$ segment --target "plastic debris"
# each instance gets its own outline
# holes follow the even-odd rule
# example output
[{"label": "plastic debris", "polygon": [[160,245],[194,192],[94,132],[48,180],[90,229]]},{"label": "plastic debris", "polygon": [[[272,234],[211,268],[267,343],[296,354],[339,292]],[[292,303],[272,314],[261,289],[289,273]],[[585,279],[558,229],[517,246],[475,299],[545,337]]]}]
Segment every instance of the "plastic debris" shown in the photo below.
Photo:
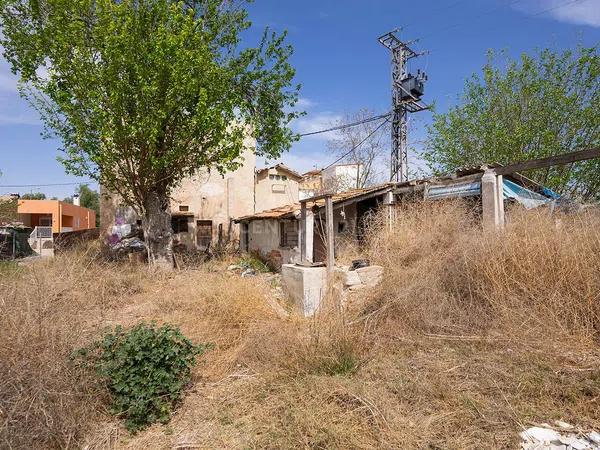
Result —
[{"label": "plastic debris", "polygon": [[241,273],[241,277],[249,277],[256,276],[256,272],[255,270],[251,268],[247,268]]}]

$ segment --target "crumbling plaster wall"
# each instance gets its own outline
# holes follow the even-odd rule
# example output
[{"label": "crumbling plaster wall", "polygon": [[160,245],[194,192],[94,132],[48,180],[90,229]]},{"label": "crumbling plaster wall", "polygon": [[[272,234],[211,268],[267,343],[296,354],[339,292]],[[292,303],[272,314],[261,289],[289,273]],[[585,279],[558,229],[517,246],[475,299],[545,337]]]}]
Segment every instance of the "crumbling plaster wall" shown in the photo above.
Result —
[{"label": "crumbling plaster wall", "polygon": [[[171,211],[175,213],[179,212],[180,206],[187,206],[190,214],[187,233],[177,233],[174,238],[189,247],[195,246],[196,240],[196,220],[209,220],[213,222],[212,226],[213,242],[217,243],[219,228],[221,224],[225,240],[230,232],[231,239],[239,239],[239,226],[231,222],[234,218],[254,213],[254,174],[256,163],[255,147],[256,143],[254,139],[248,137],[245,142],[246,150],[242,153],[243,163],[237,170],[222,175],[216,171],[200,170],[197,175],[185,179],[172,191]],[[106,237],[112,233],[113,226],[118,223],[127,223],[134,224],[140,218],[131,207],[124,205],[119,196],[109,192],[101,186],[101,236]]]},{"label": "crumbling plaster wall", "polygon": [[[256,174],[255,197],[256,195],[256,212],[264,211],[278,207],[299,202],[299,184],[297,180],[293,178],[289,172],[275,168],[270,169],[261,171]],[[286,180],[278,179],[271,179],[269,175],[280,176],[286,176]]]},{"label": "crumbling plaster wall", "polygon": [[256,252],[263,256],[269,258],[274,251],[279,253],[281,260],[281,264],[295,263],[300,261],[300,251],[298,247],[280,247],[281,240],[280,233],[280,220],[276,219],[263,219],[249,222],[248,245],[249,252]]},{"label": "crumbling plaster wall", "polygon": [[223,238],[239,239],[239,225],[233,223],[231,219],[254,213],[254,173],[256,162],[256,158],[253,146],[243,153],[244,162],[237,170],[222,175],[215,171],[202,171],[192,177],[186,178],[172,193],[171,209],[173,213],[179,212],[181,206],[187,206],[190,216],[188,220],[188,232],[175,235],[176,239],[189,246],[194,246],[196,238],[196,220],[208,220],[212,221],[213,242],[217,243],[220,224],[222,228]]}]

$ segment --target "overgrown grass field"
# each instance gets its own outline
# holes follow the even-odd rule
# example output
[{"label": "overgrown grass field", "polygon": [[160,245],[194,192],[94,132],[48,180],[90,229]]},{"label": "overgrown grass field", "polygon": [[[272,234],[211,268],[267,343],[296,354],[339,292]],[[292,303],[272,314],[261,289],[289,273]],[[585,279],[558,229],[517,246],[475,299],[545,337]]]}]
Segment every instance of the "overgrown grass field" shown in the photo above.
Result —
[{"label": "overgrown grass field", "polygon": [[[387,270],[382,284],[374,290],[351,296],[344,305],[332,294],[316,318],[283,317],[272,308],[272,289],[262,276],[244,278],[225,269],[231,261],[213,261],[195,269],[153,274],[144,266],[104,261],[94,246],[27,266],[0,265],[0,448],[170,449],[201,448],[303,448],[324,449],[427,448],[454,449],[519,448],[518,432],[532,424],[560,419],[581,427],[600,429],[600,218],[592,213],[561,217],[535,212],[510,211],[508,228],[501,234],[483,233],[475,214],[460,203],[437,203],[399,208],[392,227],[375,217],[364,255]],[[213,348],[200,356],[171,421],[130,435],[119,418],[109,413],[109,394],[90,373],[71,363],[73,352],[100,338],[105,330],[120,324],[127,329],[143,321],[172,324],[194,343],[211,343]]]}]

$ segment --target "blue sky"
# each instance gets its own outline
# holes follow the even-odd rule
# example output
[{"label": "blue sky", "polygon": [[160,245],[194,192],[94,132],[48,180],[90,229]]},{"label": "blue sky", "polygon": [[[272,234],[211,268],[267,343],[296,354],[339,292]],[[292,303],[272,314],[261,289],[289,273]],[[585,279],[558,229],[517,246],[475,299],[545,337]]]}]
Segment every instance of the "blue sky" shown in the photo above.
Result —
[{"label": "blue sky", "polygon": [[[284,0],[257,0],[250,7],[250,16],[256,28],[247,38],[256,38],[265,25],[277,31],[288,29],[289,39],[295,50],[292,61],[297,70],[297,81],[302,84],[300,106],[309,114],[292,125],[297,132],[306,132],[329,127],[345,114],[364,108],[383,113],[390,109],[390,64],[388,51],[377,42],[378,36],[394,28],[403,27],[401,37],[406,40],[422,38],[415,46],[415,50],[430,50],[430,55],[419,58],[413,68],[425,69],[429,75],[425,98],[427,102],[435,102],[438,111],[443,111],[456,101],[467,77],[482,68],[488,49],[505,49],[513,55],[543,47],[562,48],[575,47],[579,42],[588,45],[600,43],[600,0],[423,0],[410,2],[402,0],[304,0],[300,2]],[[59,142],[42,139],[39,120],[36,114],[16,92],[16,82],[4,61],[0,63],[0,193],[42,191],[51,196],[65,197],[73,192],[74,186],[40,186],[44,184],[77,182],[82,180],[65,173],[57,159]],[[320,135],[303,139],[280,159],[300,172],[328,164],[335,159],[327,149],[327,140],[332,135]],[[423,112],[413,116],[410,140],[421,140],[425,134],[424,126],[430,118],[430,113]],[[417,156],[410,154],[409,165],[420,166]],[[38,185],[24,188],[4,187],[24,184]]]}]

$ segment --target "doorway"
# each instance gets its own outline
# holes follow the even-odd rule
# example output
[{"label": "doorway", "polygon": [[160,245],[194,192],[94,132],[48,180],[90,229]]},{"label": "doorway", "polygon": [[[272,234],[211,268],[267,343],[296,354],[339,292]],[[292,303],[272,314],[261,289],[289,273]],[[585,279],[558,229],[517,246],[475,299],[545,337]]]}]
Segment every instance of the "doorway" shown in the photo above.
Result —
[{"label": "doorway", "polygon": [[199,249],[205,251],[209,249],[211,244],[212,238],[212,221],[208,220],[197,220],[196,225],[196,244]]}]

